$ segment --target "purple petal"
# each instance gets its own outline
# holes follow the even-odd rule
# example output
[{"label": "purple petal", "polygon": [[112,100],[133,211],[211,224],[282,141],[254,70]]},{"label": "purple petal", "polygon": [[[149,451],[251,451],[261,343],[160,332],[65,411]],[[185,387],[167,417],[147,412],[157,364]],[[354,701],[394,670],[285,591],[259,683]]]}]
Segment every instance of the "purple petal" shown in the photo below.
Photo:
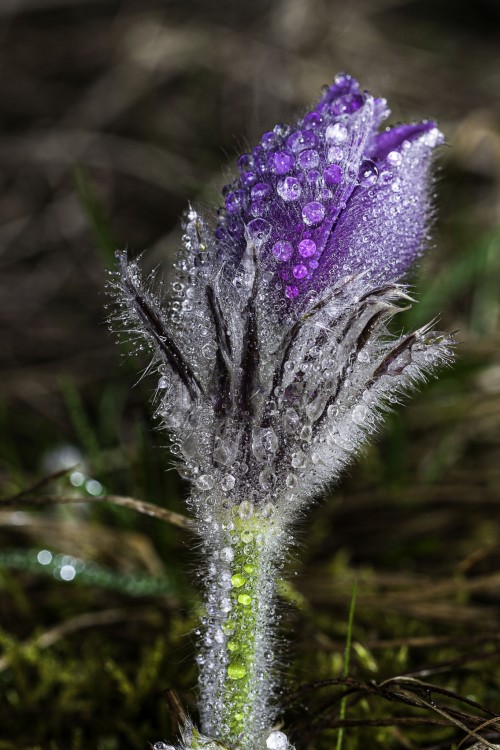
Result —
[{"label": "purple petal", "polygon": [[371,158],[380,160],[385,159],[388,153],[399,150],[405,141],[411,141],[420,136],[421,134],[435,130],[437,126],[435,122],[431,121],[425,121],[420,123],[404,124],[389,128],[383,132],[376,134],[374,141],[369,153]]},{"label": "purple petal", "polygon": [[401,138],[401,127],[398,139],[386,139],[378,154],[378,162],[370,161],[375,179],[364,187],[360,185],[353,194],[346,208],[342,213],[329,241],[325,254],[328,260],[323,269],[323,279],[332,275],[336,278],[362,272],[379,281],[395,280],[401,278],[421,254],[427,231],[431,208],[429,198],[430,166],[433,148],[441,141],[441,134],[434,124],[432,129],[409,126],[406,135],[412,127],[410,138]]},{"label": "purple petal", "polygon": [[377,128],[388,113],[385,101],[360,92],[358,82],[343,73],[325,91],[318,104],[292,127],[278,126],[263,135],[260,143],[238,160],[240,175],[225,191],[225,209],[220,214],[215,236],[217,260],[228,275],[235,274],[249,242],[257,246],[270,304],[285,302],[291,310],[297,308],[310,289],[319,292],[347,274],[364,272],[376,279],[396,279],[404,273],[420,254],[429,216],[428,177],[432,150],[441,140],[434,122],[398,126],[379,133]]}]

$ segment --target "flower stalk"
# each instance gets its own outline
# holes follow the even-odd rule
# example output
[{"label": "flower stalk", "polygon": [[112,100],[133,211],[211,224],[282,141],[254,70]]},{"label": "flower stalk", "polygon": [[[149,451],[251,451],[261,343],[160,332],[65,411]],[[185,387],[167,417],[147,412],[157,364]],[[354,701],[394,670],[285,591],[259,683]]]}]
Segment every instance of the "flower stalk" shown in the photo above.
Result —
[{"label": "flower stalk", "polygon": [[266,507],[254,514],[252,504],[243,500],[233,511],[222,532],[221,546],[212,552],[209,569],[211,574],[207,591],[207,613],[204,619],[205,630],[200,661],[201,675],[200,680],[201,694],[200,698],[202,729],[208,736],[215,736],[232,746],[237,745],[248,749],[255,748],[262,734],[272,723],[272,690],[274,683],[270,673],[273,669],[273,633],[276,617],[274,600],[276,572],[273,560],[280,545],[280,534]]}]

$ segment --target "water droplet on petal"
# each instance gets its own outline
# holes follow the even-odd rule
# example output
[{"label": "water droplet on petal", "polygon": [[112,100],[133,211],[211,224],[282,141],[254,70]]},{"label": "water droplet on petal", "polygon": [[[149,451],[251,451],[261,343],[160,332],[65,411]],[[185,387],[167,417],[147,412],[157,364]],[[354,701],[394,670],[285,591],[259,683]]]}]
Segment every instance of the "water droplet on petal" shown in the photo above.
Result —
[{"label": "water droplet on petal", "polygon": [[299,154],[298,159],[298,164],[301,169],[305,171],[314,168],[318,166],[319,162],[319,154],[316,150],[312,149],[307,149]]},{"label": "water droplet on petal", "polygon": [[298,250],[301,256],[305,258],[312,257],[315,253],[317,248],[316,243],[312,240],[308,239],[304,239],[299,243]]},{"label": "water droplet on petal", "polygon": [[212,344],[210,343],[206,343],[202,348],[202,354],[205,359],[210,360],[214,359],[216,357],[217,351],[216,347]]},{"label": "water droplet on petal", "polygon": [[219,556],[220,554],[220,559],[225,562],[231,562],[234,558],[234,550],[230,547],[225,547],[220,550]]},{"label": "water droplet on petal", "polygon": [[169,384],[169,381],[167,377],[163,376],[159,379],[158,386],[158,388],[163,390],[164,389],[168,388]]},{"label": "water droplet on petal", "polygon": [[281,175],[285,174],[291,171],[294,165],[295,161],[294,157],[290,153],[283,151],[279,151],[272,156],[274,170],[276,174]]},{"label": "water droplet on petal", "polygon": [[300,279],[302,279],[306,277],[308,273],[308,271],[307,267],[303,264],[298,264],[294,266],[292,271],[295,278]]},{"label": "water droplet on petal", "polygon": [[328,151],[327,158],[328,162],[332,163],[333,162],[335,163],[341,161],[344,155],[342,148],[338,146],[331,146]]},{"label": "water droplet on petal", "polygon": [[342,169],[339,165],[335,164],[331,164],[330,166],[327,166],[323,172],[323,176],[325,183],[330,186],[335,185],[341,182],[343,173]]},{"label": "water droplet on petal", "polygon": [[329,125],[326,129],[325,134],[325,138],[332,143],[337,145],[343,143],[347,139],[348,133],[346,126],[341,123],[335,123]]},{"label": "water droplet on petal", "polygon": [[252,600],[250,595],[246,594],[240,594],[238,597],[238,602],[244,606],[248,606],[251,604]]},{"label": "water droplet on petal", "polygon": [[255,218],[246,225],[246,231],[249,241],[258,246],[262,244],[268,238],[271,233],[272,227],[270,223],[265,220],[260,218]]},{"label": "water droplet on petal", "polygon": [[314,129],[318,127],[321,123],[322,119],[321,115],[317,112],[311,112],[306,114],[303,120],[303,127],[307,130]]},{"label": "water droplet on petal", "polygon": [[310,130],[303,130],[305,131],[298,130],[287,139],[287,147],[293,152],[297,154],[306,149],[314,147],[317,141],[315,134]]},{"label": "water droplet on petal", "polygon": [[293,285],[287,285],[285,289],[285,296],[290,299],[296,298],[299,294],[299,290],[297,286]]},{"label": "water droplet on petal", "polygon": [[271,194],[272,190],[271,186],[267,183],[262,183],[262,182],[254,185],[251,190],[251,199],[256,200],[263,199],[267,197]]},{"label": "water droplet on petal", "polygon": [[368,187],[373,185],[377,182],[378,178],[378,168],[372,160],[365,160],[361,165],[359,175],[359,184],[363,187]]},{"label": "water droplet on petal", "polygon": [[244,191],[240,190],[228,193],[225,202],[226,210],[230,213],[237,213],[242,207],[244,201],[245,195]]},{"label": "water droplet on petal", "polygon": [[393,151],[389,152],[386,158],[388,163],[392,166],[398,166],[401,164],[402,158],[401,154],[397,151]]},{"label": "water droplet on petal", "polygon": [[250,154],[244,154],[239,157],[237,164],[240,171],[245,172],[249,170],[252,166],[252,162],[253,162],[252,158]]},{"label": "water droplet on petal", "polygon": [[297,179],[293,177],[288,177],[278,183],[277,188],[277,192],[282,199],[287,202],[292,202],[298,200],[302,191],[301,185]]},{"label": "water droplet on petal", "polygon": [[290,242],[284,241],[278,241],[273,245],[272,251],[276,258],[281,261],[286,261],[290,259],[293,253],[293,248]]},{"label": "water droplet on petal", "polygon": [[316,201],[312,201],[304,206],[302,210],[302,216],[304,223],[310,226],[318,224],[324,219],[325,213],[325,207],[320,203]]}]

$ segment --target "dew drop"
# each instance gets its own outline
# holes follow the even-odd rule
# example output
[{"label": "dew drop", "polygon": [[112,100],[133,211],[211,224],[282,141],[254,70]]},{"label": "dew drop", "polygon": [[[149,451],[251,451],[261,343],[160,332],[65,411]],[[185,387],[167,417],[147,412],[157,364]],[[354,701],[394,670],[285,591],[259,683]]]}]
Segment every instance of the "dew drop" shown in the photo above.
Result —
[{"label": "dew drop", "polygon": [[377,182],[379,173],[377,167],[373,161],[368,159],[364,161],[361,165],[359,175],[359,184],[363,187],[368,187],[372,186]]},{"label": "dew drop", "polygon": [[294,157],[290,153],[283,151],[279,151],[272,156],[274,170],[276,174],[281,175],[285,174],[291,171],[293,167],[295,162]]},{"label": "dew drop", "polygon": [[218,643],[220,644],[224,643],[224,639],[225,640],[223,631],[221,629],[217,629],[215,632],[214,636],[214,640]]},{"label": "dew drop", "polygon": [[301,450],[292,454],[291,462],[292,468],[304,468],[306,464],[307,455]]},{"label": "dew drop", "polygon": [[298,428],[300,421],[299,415],[295,409],[291,408],[287,408],[284,414],[284,426],[287,433],[291,434],[295,432]]},{"label": "dew drop", "polygon": [[230,640],[229,642],[228,640],[227,646],[228,650],[234,653],[235,652],[239,650],[239,646],[237,642],[232,640]]},{"label": "dew drop", "polygon": [[253,515],[254,508],[252,504],[248,500],[244,500],[239,504],[238,509],[238,516],[244,520],[249,520]]},{"label": "dew drop", "polygon": [[274,473],[270,468],[265,468],[259,475],[259,483],[264,490],[270,490],[274,485],[276,479],[276,475]]},{"label": "dew drop", "polygon": [[270,518],[273,516],[276,509],[273,503],[266,503],[262,509],[260,514],[262,518]]},{"label": "dew drop", "polygon": [[270,750],[286,750],[288,747],[288,740],[287,735],[280,731],[273,731],[266,740],[266,747]]},{"label": "dew drop", "polygon": [[208,474],[203,474],[197,479],[195,484],[200,490],[204,491],[208,491],[214,487],[214,480],[212,475]]},{"label": "dew drop", "polygon": [[299,243],[298,250],[301,256],[305,258],[310,257],[314,255],[317,249],[316,244],[313,240],[309,239],[304,239]]},{"label": "dew drop", "polygon": [[226,210],[230,213],[237,213],[242,207],[244,201],[245,195],[244,191],[240,190],[228,193],[225,202]]},{"label": "dew drop", "polygon": [[232,620],[228,620],[222,624],[221,628],[224,633],[224,634],[229,635],[233,633],[235,629],[236,625],[234,621]]},{"label": "dew drop", "polygon": [[249,606],[252,602],[251,596],[247,594],[240,594],[238,597],[238,602],[244,606]]},{"label": "dew drop", "polygon": [[344,153],[340,146],[331,146],[328,151],[327,158],[328,162],[333,163],[339,162],[343,159]]},{"label": "dew drop", "polygon": [[346,141],[348,134],[346,126],[341,123],[335,123],[328,126],[325,131],[325,138],[332,143],[337,145],[342,143]]},{"label": "dew drop", "polygon": [[267,183],[257,183],[252,187],[251,192],[251,198],[254,200],[261,200],[267,197],[271,194],[272,190],[271,186]]},{"label": "dew drop", "polygon": [[311,440],[312,436],[312,429],[309,425],[305,425],[302,429],[300,433],[300,439],[304,441],[308,442]]},{"label": "dew drop", "polygon": [[308,271],[307,267],[303,264],[298,264],[294,266],[292,270],[294,277],[298,279],[302,279],[306,277],[308,273]]},{"label": "dew drop", "polygon": [[234,680],[241,679],[246,676],[246,667],[242,664],[234,663],[230,663],[228,667],[227,673],[229,678]]},{"label": "dew drop", "polygon": [[299,294],[299,290],[297,286],[293,285],[287,285],[285,289],[285,296],[290,299],[292,299],[296,298]]},{"label": "dew drop", "polygon": [[293,177],[287,177],[278,183],[277,188],[278,195],[286,202],[292,202],[298,200],[302,191],[301,185],[297,179]]},{"label": "dew drop", "polygon": [[303,206],[302,212],[302,216],[304,223],[310,226],[318,224],[324,219],[325,213],[325,207],[320,203],[316,201],[312,201]]},{"label": "dew drop", "polygon": [[352,420],[355,424],[362,425],[365,423],[368,412],[367,406],[362,405],[358,405],[353,409],[351,417]]},{"label": "dew drop", "polygon": [[411,362],[411,354],[408,350],[404,350],[394,359],[388,364],[387,368],[387,372],[392,375],[396,375],[401,373]]},{"label": "dew drop", "polygon": [[297,478],[295,474],[291,473],[289,474],[288,474],[285,480],[285,483],[287,487],[291,489],[297,485]]},{"label": "dew drop", "polygon": [[260,218],[255,218],[246,225],[246,231],[248,239],[256,245],[261,245],[268,238],[271,233],[272,228],[270,223],[265,220]]},{"label": "dew drop", "polygon": [[216,347],[212,344],[210,343],[206,343],[202,348],[202,354],[205,359],[210,360],[214,359],[216,356],[217,351]]},{"label": "dew drop", "polygon": [[321,115],[317,112],[313,111],[305,115],[303,121],[303,125],[306,130],[316,129],[321,123],[322,119]]},{"label": "dew drop", "polygon": [[386,158],[388,163],[392,166],[398,166],[401,164],[402,158],[401,154],[397,151],[393,151],[389,152]]},{"label": "dew drop", "polygon": [[163,390],[169,387],[169,381],[167,377],[163,376],[159,379],[158,386],[158,388]]},{"label": "dew drop", "polygon": [[317,151],[313,149],[309,149],[300,153],[298,159],[298,164],[301,169],[305,171],[317,167],[319,163],[319,155]]},{"label": "dew drop", "polygon": [[234,574],[231,578],[231,584],[234,588],[238,588],[244,585],[245,584],[247,579],[242,575],[240,574]]},{"label": "dew drop", "polygon": [[289,149],[294,153],[298,154],[306,149],[314,147],[317,141],[315,134],[309,130],[310,131],[303,131],[299,130],[290,135],[286,144]]},{"label": "dew drop", "polygon": [[323,172],[323,178],[326,184],[330,186],[335,185],[341,182],[342,178],[343,172],[342,168],[337,164],[331,164],[325,168]]},{"label": "dew drop", "polygon": [[225,562],[229,562],[233,561],[234,557],[234,550],[230,547],[225,547],[220,550],[220,559]]},{"label": "dew drop", "polygon": [[290,242],[284,241],[277,241],[273,246],[272,251],[276,258],[281,261],[286,261],[290,259],[293,253],[293,248]]},{"label": "dew drop", "polygon": [[222,479],[220,484],[221,484],[222,491],[227,492],[233,489],[235,485],[235,477],[230,474],[226,474]]}]

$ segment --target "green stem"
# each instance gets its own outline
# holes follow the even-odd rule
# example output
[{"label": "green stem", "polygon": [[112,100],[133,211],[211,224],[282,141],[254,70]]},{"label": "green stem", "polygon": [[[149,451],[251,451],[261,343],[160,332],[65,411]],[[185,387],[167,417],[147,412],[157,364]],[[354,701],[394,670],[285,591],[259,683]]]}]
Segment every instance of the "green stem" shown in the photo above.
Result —
[{"label": "green stem", "polygon": [[[270,730],[274,716],[272,702],[274,683],[271,667],[273,658],[271,635],[272,625],[275,619],[274,597],[276,569],[272,559],[281,546],[274,533],[273,523],[268,517],[258,514],[247,517],[235,516],[214,557],[215,574],[208,590],[209,609],[213,617],[207,617],[206,642],[201,678],[201,698],[202,728],[205,733],[236,747],[251,750],[257,746],[264,733]],[[217,600],[220,605],[216,613],[214,604]],[[250,504],[242,503],[245,512]]]}]

